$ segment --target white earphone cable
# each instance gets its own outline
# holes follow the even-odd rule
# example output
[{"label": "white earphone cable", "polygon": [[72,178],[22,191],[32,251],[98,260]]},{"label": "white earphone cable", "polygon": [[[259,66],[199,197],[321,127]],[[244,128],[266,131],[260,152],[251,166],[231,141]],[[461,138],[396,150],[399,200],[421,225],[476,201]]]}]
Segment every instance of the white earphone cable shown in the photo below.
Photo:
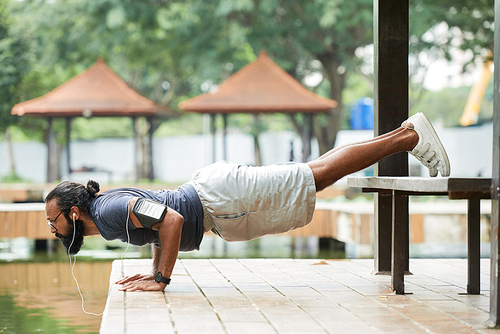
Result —
[{"label": "white earphone cable", "polygon": [[76,230],[75,213],[73,213],[73,237],[72,241],[69,247],[68,248],[67,253],[69,257],[70,268],[71,272],[76,284],[77,288],[78,291],[81,297],[82,302],[81,306],[84,313],[90,315],[99,316],[103,315],[104,311],[98,314],[91,312],[86,311],[85,309],[84,302],[84,298],[82,293],[77,279],[74,273],[74,267],[76,263],[76,255],[74,255],[74,260],[72,263],[72,258],[70,252],[72,244],[73,245],[75,238],[76,234]]},{"label": "white earphone cable", "polygon": [[[70,253],[71,248],[74,242],[76,234],[76,230],[75,213],[73,215],[73,237],[69,247],[68,246],[67,254],[69,258],[70,269],[78,290],[79,294],[81,298],[82,302],[81,306],[84,313],[90,315],[99,316],[103,315],[104,311],[98,314],[91,312],[85,311],[84,298],[82,293],[77,279],[74,273],[74,269],[76,262],[76,255],[73,256],[73,262],[72,257]],[[123,275],[123,259],[125,254],[128,250],[130,243],[130,237],[128,229],[128,223],[130,216],[128,213],[126,224],[127,240],[127,246],[121,257],[122,269],[122,277]]]}]

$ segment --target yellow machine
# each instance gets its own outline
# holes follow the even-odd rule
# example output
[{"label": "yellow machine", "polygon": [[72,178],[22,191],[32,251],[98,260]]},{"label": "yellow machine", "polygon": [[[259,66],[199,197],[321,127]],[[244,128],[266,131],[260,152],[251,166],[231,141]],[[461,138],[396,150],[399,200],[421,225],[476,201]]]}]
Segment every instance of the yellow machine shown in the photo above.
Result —
[{"label": "yellow machine", "polygon": [[464,111],[460,119],[460,125],[465,126],[476,124],[478,119],[478,115],[480,111],[481,103],[492,76],[491,66],[493,65],[492,55],[484,62],[480,79],[472,88],[465,106]]}]

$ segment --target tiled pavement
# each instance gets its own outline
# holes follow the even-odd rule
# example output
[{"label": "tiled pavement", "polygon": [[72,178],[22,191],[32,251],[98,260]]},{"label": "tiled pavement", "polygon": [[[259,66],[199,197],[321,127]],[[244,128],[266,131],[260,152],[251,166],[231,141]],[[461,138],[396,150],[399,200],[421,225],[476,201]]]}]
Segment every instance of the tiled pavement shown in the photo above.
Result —
[{"label": "tiled pavement", "polygon": [[[407,295],[394,295],[390,289],[390,275],[373,275],[373,260],[310,260],[276,259],[186,259],[177,261],[171,284],[164,292],[119,292],[116,285],[111,286],[100,332],[104,334],[119,333],[238,333],[364,333],[481,333],[498,332],[483,326],[488,317],[489,303],[489,259],[481,260],[481,295],[464,295],[466,288],[466,259],[410,259],[410,269],[413,274],[405,276]],[[141,272],[150,272],[150,260],[123,260],[123,271],[125,275]],[[110,282],[114,282],[122,273],[122,261],[117,259],[113,264]]]}]

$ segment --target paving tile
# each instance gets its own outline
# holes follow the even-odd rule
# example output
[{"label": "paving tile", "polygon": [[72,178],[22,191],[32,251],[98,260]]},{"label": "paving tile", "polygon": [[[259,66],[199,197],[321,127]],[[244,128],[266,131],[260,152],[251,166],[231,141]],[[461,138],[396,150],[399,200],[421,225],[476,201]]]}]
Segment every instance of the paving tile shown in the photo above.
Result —
[{"label": "paving tile", "polygon": [[339,305],[335,305],[327,308],[323,307],[308,307],[304,308],[304,311],[317,321],[323,325],[328,323],[341,322],[353,322],[360,321],[360,317],[356,315],[344,308]]},{"label": "paving tile", "polygon": [[134,308],[127,309],[125,316],[126,322],[127,325],[133,323],[144,323],[146,318],[148,323],[170,324],[169,312],[166,305],[162,308],[150,308],[146,309]]},{"label": "paving tile", "polygon": [[329,333],[339,333],[360,334],[365,334],[380,333],[380,331],[370,325],[365,323],[358,319],[355,321],[338,321],[326,323],[321,323]]},{"label": "paving tile", "polygon": [[416,322],[412,321],[404,316],[393,313],[394,314],[365,314],[362,316],[363,320],[380,331],[385,332],[398,331],[401,333],[414,332],[424,330]]},{"label": "paving tile", "polygon": [[170,334],[174,334],[175,332],[172,325],[169,323],[146,323],[142,322],[144,323],[137,323],[127,324],[126,328],[126,332],[129,333],[155,333]]},{"label": "paving tile", "polygon": [[430,331],[436,333],[441,333],[446,334],[450,333],[457,334],[464,334],[477,333],[477,331],[471,327],[458,321],[454,320],[434,320],[429,318],[418,322],[423,326]]},{"label": "paving tile", "polygon": [[266,292],[275,291],[275,288],[267,283],[263,282],[232,282],[236,288],[243,292],[257,291]]},{"label": "paving tile", "polygon": [[274,334],[277,332],[268,322],[258,323],[252,322],[248,323],[244,322],[224,322],[225,328],[228,334]]},{"label": "paving tile", "polygon": [[193,333],[197,334],[202,333],[224,333],[224,329],[221,322],[218,319],[215,313],[211,312],[197,312],[197,313],[174,315],[173,318],[174,323],[177,333]]},{"label": "paving tile", "polygon": [[265,312],[266,317],[268,318],[273,327],[277,329],[278,332],[295,332],[299,333],[318,332],[326,332],[326,330],[315,321],[311,318],[305,314],[294,311],[293,313],[273,313]]},{"label": "paving tile", "polygon": [[223,307],[217,307],[216,311],[220,318],[223,323],[229,322],[248,323],[253,323],[268,322],[265,317],[257,307],[251,305],[249,306]]}]

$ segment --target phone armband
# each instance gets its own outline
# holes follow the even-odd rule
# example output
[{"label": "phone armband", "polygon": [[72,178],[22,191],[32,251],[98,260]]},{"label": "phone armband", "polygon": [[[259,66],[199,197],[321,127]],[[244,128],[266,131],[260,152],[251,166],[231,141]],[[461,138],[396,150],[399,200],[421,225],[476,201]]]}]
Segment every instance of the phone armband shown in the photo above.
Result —
[{"label": "phone armband", "polygon": [[167,211],[167,206],[159,202],[149,199],[142,198],[138,198],[133,207],[132,211],[138,219],[139,221],[145,228],[152,229],[153,225],[157,223],[162,220]]}]

